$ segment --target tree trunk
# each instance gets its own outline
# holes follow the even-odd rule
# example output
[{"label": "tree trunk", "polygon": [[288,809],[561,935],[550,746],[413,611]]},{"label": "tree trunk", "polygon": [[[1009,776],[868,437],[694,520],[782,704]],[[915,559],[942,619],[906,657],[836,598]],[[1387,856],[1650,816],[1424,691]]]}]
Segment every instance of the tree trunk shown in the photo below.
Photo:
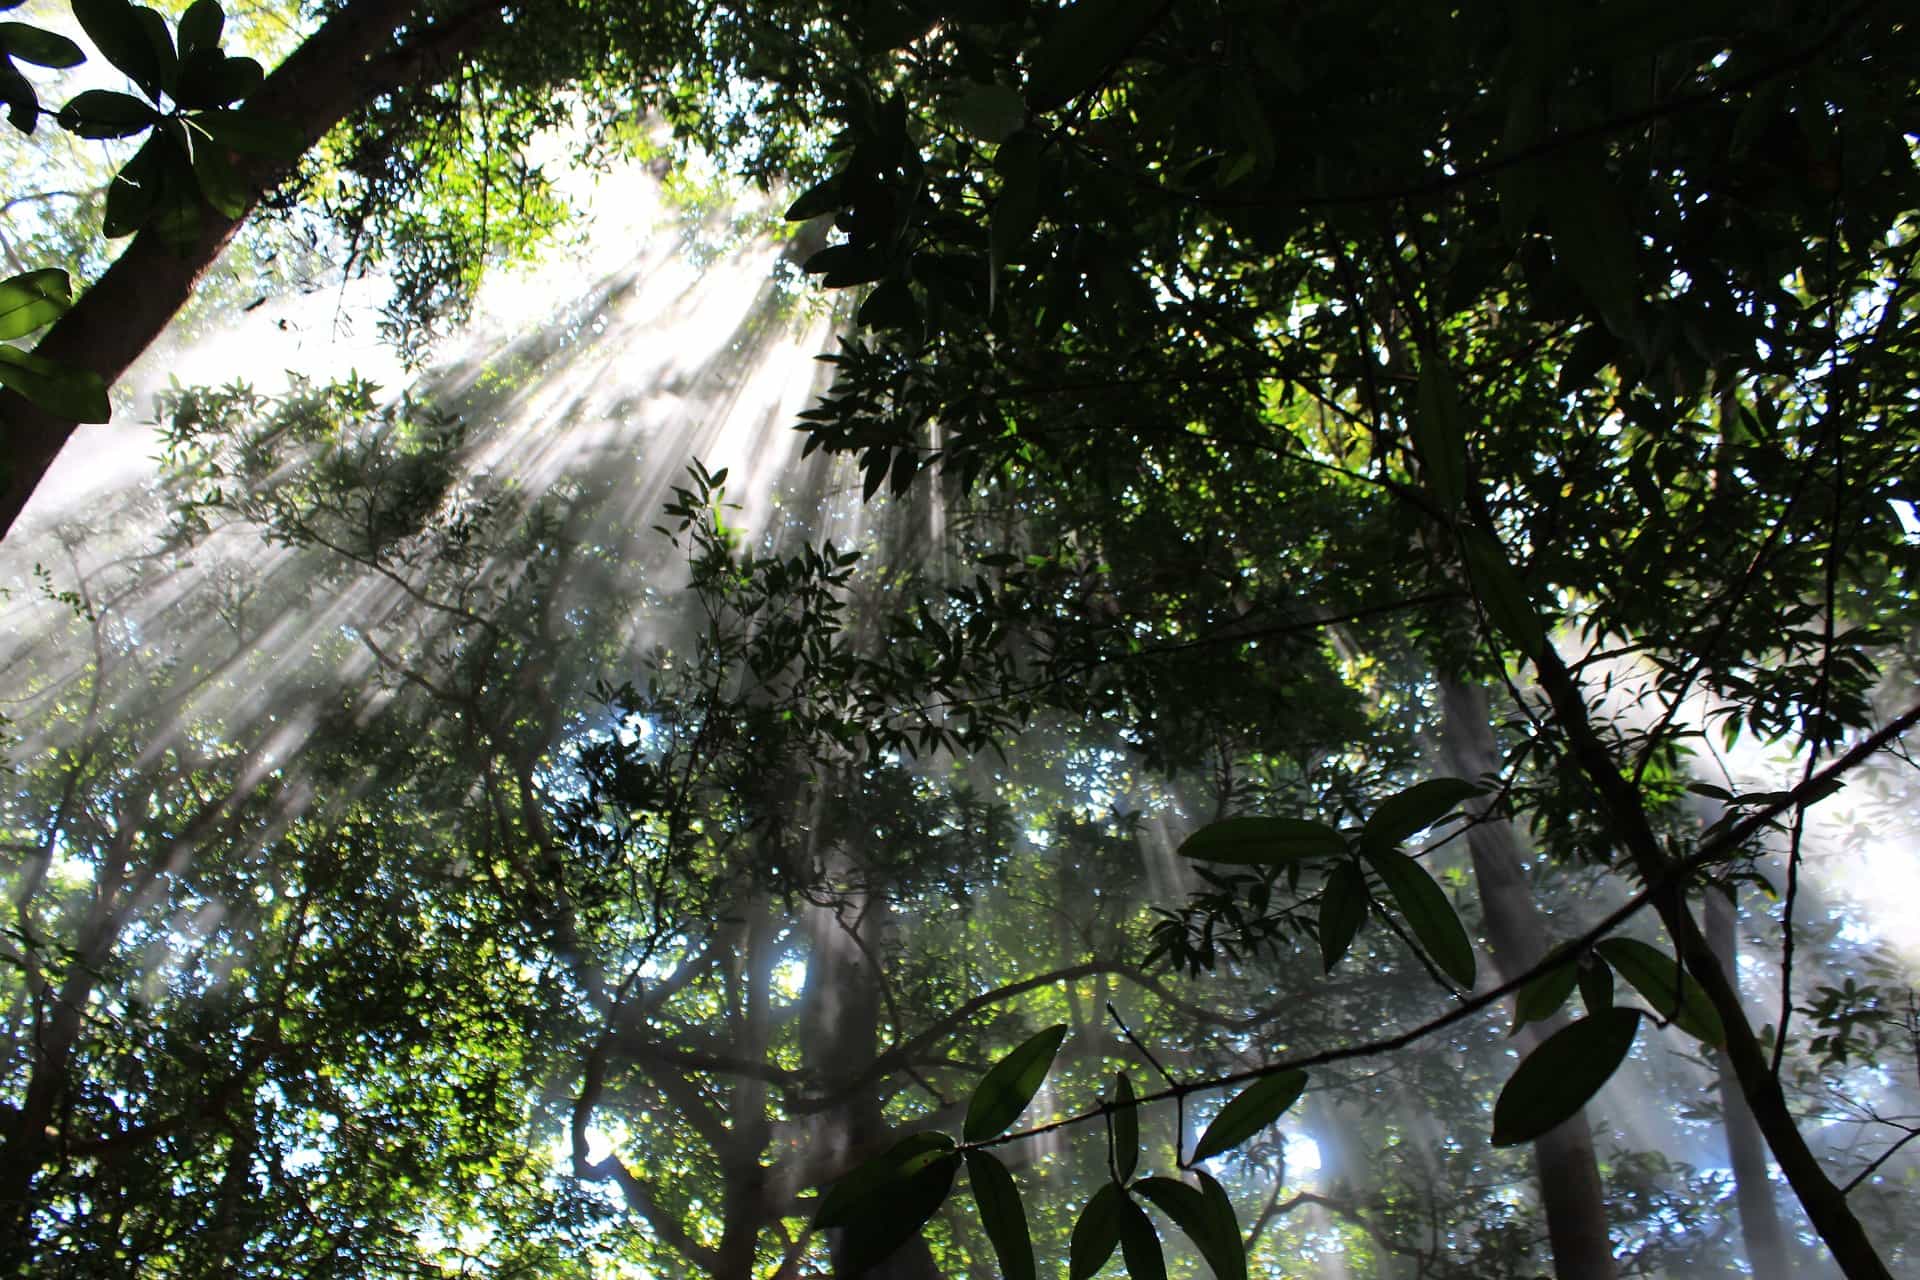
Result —
[{"label": "tree trunk", "polygon": [[[1742,1236],[1749,1266],[1756,1280],[1786,1280],[1789,1271],[1786,1248],[1769,1173],[1769,1162],[1764,1140],[1725,1054],[1715,1054],[1729,1159],[1734,1176]],[[1706,896],[1705,929],[1708,942],[1737,991],[1735,908],[1730,885],[1727,894],[1709,890]]]},{"label": "tree trunk", "polygon": [[[428,18],[419,0],[349,0],[271,74],[245,103],[246,108],[294,129],[305,152],[363,103],[412,81],[444,76],[456,57],[501,26],[502,7],[482,0]],[[251,195],[240,218],[228,218],[202,202],[198,234],[187,246],[168,245],[151,228],[137,233],[122,254],[38,343],[33,354],[115,381],[163,331],[262,196],[291,175],[299,157],[235,155],[236,176]],[[0,461],[8,476],[0,504],[0,537],[4,537],[76,425],[37,408],[11,391],[0,391],[0,422],[5,426]]]},{"label": "tree trunk", "polygon": [[[1616,1273],[1609,1240],[1602,1185],[1590,1130],[1584,1110],[1534,1142],[1534,1156],[1557,1276],[1562,1280],[1613,1280]],[[1532,897],[1515,833],[1509,822],[1481,820],[1472,827],[1467,838],[1495,966],[1502,978],[1529,970],[1545,956],[1548,946],[1545,923]],[[1471,781],[1497,771],[1498,758],[1491,730],[1489,705],[1483,686],[1442,677],[1440,684],[1444,753],[1449,770]],[[1529,1024],[1514,1038],[1523,1056],[1566,1020],[1558,1016],[1543,1024]],[[1486,800],[1471,804],[1475,818],[1484,818]]]}]

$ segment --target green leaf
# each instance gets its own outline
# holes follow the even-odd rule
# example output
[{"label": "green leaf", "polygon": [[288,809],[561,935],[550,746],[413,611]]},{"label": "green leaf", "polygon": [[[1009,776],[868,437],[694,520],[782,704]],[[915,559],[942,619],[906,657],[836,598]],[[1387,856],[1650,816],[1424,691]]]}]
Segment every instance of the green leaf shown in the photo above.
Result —
[{"label": "green leaf", "polygon": [[1399,911],[1433,962],[1462,988],[1472,987],[1476,970],[1476,959],[1470,938],[1445,892],[1427,871],[1406,854],[1390,851],[1369,851],[1366,855],[1375,871],[1379,874]]},{"label": "green leaf", "polygon": [[225,147],[209,141],[193,149],[192,167],[202,193],[211,206],[226,217],[236,219],[243,216],[249,204],[249,193],[235,171]]},{"label": "green leaf", "polygon": [[1378,851],[1394,850],[1407,839],[1438,822],[1466,800],[1482,793],[1479,786],[1457,778],[1442,777],[1427,780],[1382,801],[1364,825],[1360,837],[1362,848]]},{"label": "green leaf", "polygon": [[1250,1085],[1225,1106],[1210,1124],[1197,1143],[1192,1158],[1196,1163],[1235,1148],[1274,1122],[1299,1099],[1307,1083],[1307,1073],[1299,1070],[1289,1070],[1259,1079]]},{"label": "green leaf", "polygon": [[86,59],[81,47],[66,36],[22,22],[0,22],[0,52],[22,61],[49,68],[62,69],[78,65]]},{"label": "green leaf", "polygon": [[1047,31],[1032,59],[1027,98],[1034,109],[1042,112],[1063,105],[1097,84],[1139,41],[1164,5],[1158,0],[1079,0],[1064,11]]},{"label": "green leaf", "polygon": [[1184,857],[1243,865],[1279,865],[1308,858],[1339,855],[1345,851],[1345,842],[1337,830],[1324,824],[1307,820],[1276,817],[1248,816],[1214,822],[1189,836],[1177,851]]},{"label": "green leaf", "polygon": [[194,0],[179,20],[177,31],[180,57],[183,61],[196,51],[217,49],[224,29],[224,12],[217,0]]},{"label": "green leaf", "polygon": [[1117,1072],[1115,1090],[1110,1116],[1112,1149],[1117,1180],[1124,1184],[1131,1179],[1136,1168],[1139,1154],[1138,1113],[1135,1093],[1126,1072]]},{"label": "green leaf", "polygon": [[861,1204],[887,1184],[915,1172],[954,1148],[954,1141],[947,1135],[934,1130],[905,1136],[883,1153],[868,1160],[836,1181],[822,1197],[815,1213],[813,1225],[816,1230],[845,1226],[859,1210]]},{"label": "green leaf", "polygon": [[1677,960],[1648,944],[1623,936],[1601,940],[1594,949],[1649,1002],[1658,1017],[1670,1021],[1683,1031],[1710,1046],[1719,1047],[1725,1044],[1725,1030],[1705,991],[1692,976],[1683,972]]},{"label": "green leaf", "polygon": [[1545,971],[1521,988],[1516,998],[1513,1032],[1517,1033],[1522,1026],[1550,1018],[1564,1005],[1574,989],[1580,973],[1579,962],[1569,957],[1565,962]]},{"label": "green leaf", "polygon": [[1102,1268],[1119,1244],[1121,1207],[1127,1200],[1119,1184],[1107,1182],[1097,1190],[1083,1209],[1072,1231],[1069,1244],[1070,1280],[1086,1280]]},{"label": "green leaf", "polygon": [[989,239],[989,310],[996,306],[1005,265],[1020,253],[1033,236],[1041,210],[1040,160],[1044,139],[1033,130],[1018,130],[999,147],[994,164],[1002,183],[990,216]]},{"label": "green leaf", "polygon": [[945,1201],[962,1160],[958,1152],[925,1154],[902,1165],[898,1176],[882,1183],[847,1216],[842,1243],[845,1272],[856,1276],[887,1259],[922,1228]]},{"label": "green leaf", "polygon": [[245,57],[230,57],[215,49],[197,50],[182,62],[174,97],[181,106],[189,108],[221,108],[240,101],[254,92],[264,80],[264,70],[256,60]]},{"label": "green leaf", "polygon": [[822,285],[832,288],[868,283],[881,279],[888,273],[889,263],[885,255],[875,249],[849,244],[839,244],[829,246],[810,256],[802,266],[803,273],[823,275]]},{"label": "green leaf", "polygon": [[1164,1255],[1159,1238],[1148,1216],[1131,1197],[1123,1196],[1120,1202],[1119,1219],[1120,1244],[1127,1271],[1132,1280],[1166,1280]]},{"label": "green leaf", "polygon": [[1632,340],[1634,313],[1641,293],[1637,257],[1638,241],[1622,201],[1607,173],[1604,154],[1592,149],[1583,155],[1571,156],[1555,167],[1542,187],[1556,255],[1617,337]]},{"label": "green leaf", "polygon": [[1202,1171],[1197,1174],[1207,1191],[1199,1190],[1179,1181],[1163,1177],[1149,1177],[1134,1184],[1133,1190],[1155,1205],[1186,1233],[1214,1273],[1216,1280],[1248,1280],[1244,1248],[1230,1203],[1217,1182]]},{"label": "green leaf", "polygon": [[127,0],[72,0],[71,7],[75,17],[88,37],[112,65],[128,76],[156,102],[161,92],[162,67],[158,56],[149,38],[146,25]]},{"label": "green leaf", "polygon": [[1028,1222],[1015,1184],[1004,1166],[990,1152],[968,1151],[966,1157],[970,1188],[986,1232],[993,1246],[1004,1280],[1035,1280],[1036,1266]]},{"label": "green leaf", "polygon": [[49,267],[21,274],[0,282],[0,340],[19,338],[57,320],[72,304],[71,284],[66,271]]},{"label": "green leaf", "polygon": [[1370,899],[1363,874],[1355,863],[1343,862],[1329,874],[1322,895],[1317,927],[1325,972],[1329,972],[1348,951],[1366,915]]},{"label": "green leaf", "polygon": [[1583,1002],[1589,1015],[1598,1014],[1614,1007],[1614,977],[1612,967],[1600,955],[1590,953],[1580,964],[1578,982]]},{"label": "green leaf", "polygon": [[103,234],[111,239],[135,233],[150,219],[165,187],[170,149],[161,137],[150,137],[109,184],[103,219]]},{"label": "green leaf", "polygon": [[0,346],[0,382],[46,412],[64,420],[80,423],[103,423],[109,420],[111,412],[106,383],[92,371],[74,368],[7,346]]},{"label": "green leaf", "polygon": [[1467,449],[1464,418],[1450,373],[1439,356],[1430,356],[1423,361],[1417,388],[1417,404],[1412,426],[1415,447],[1423,463],[1427,485],[1448,513],[1459,509],[1466,491]]},{"label": "green leaf", "polygon": [[788,207],[784,216],[787,221],[805,221],[837,211],[842,205],[843,174],[835,174],[807,190]]},{"label": "green leaf", "polygon": [[192,117],[192,124],[209,137],[234,151],[293,159],[305,149],[305,143],[299,131],[281,121],[264,117],[246,109],[201,111]]},{"label": "green leaf", "polygon": [[859,324],[878,329],[913,329],[919,324],[919,315],[911,288],[905,281],[896,278],[883,281],[872,291],[859,308],[856,319]]},{"label": "green leaf", "polygon": [[148,44],[157,72],[157,91],[148,88],[149,95],[157,102],[161,93],[171,94],[175,87],[178,69],[178,58],[170,30],[164,17],[152,8],[137,4],[131,6],[133,16]]},{"label": "green leaf", "polygon": [[160,115],[152,106],[130,95],[108,90],[89,90],[76,95],[62,107],[56,118],[61,127],[84,138],[103,139],[126,137],[143,132],[159,121]]},{"label": "green leaf", "polygon": [[1535,657],[1544,652],[1547,639],[1546,631],[1524,588],[1499,544],[1482,532],[1474,529],[1465,535],[1465,553],[1474,591],[1489,619],[1502,635],[1526,656]]},{"label": "green leaf", "polygon": [[1616,1008],[1579,1020],[1551,1036],[1525,1058],[1501,1092],[1495,1106],[1492,1141],[1494,1146],[1512,1146],[1532,1141],[1576,1114],[1613,1074],[1632,1047],[1642,1015],[1637,1009]]},{"label": "green leaf", "polygon": [[1001,144],[1026,123],[1026,103],[1015,90],[1001,84],[972,82],[944,98],[941,105],[943,113],[968,133],[986,142]]},{"label": "green leaf", "polygon": [[969,1144],[984,1141],[999,1135],[1017,1120],[1041,1085],[1067,1032],[1067,1024],[1057,1024],[1036,1034],[1002,1058],[987,1072],[971,1098],[964,1125],[963,1136]]}]

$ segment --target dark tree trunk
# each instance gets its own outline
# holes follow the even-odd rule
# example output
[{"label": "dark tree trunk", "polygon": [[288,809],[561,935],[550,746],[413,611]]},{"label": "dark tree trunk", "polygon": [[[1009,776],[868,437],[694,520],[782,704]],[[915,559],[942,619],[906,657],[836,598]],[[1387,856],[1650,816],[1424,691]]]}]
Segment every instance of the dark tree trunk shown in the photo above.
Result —
[{"label": "dark tree trunk", "polygon": [[[1754,1280],[1786,1280],[1789,1273],[1785,1242],[1774,1197],[1765,1142],[1725,1054],[1715,1054],[1724,1125],[1735,1184],[1743,1241]],[[1711,890],[1706,896],[1705,929],[1707,940],[1737,991],[1735,904],[1731,897]]]},{"label": "dark tree trunk", "polygon": [[[1591,1132],[1583,1111],[1534,1142],[1534,1156],[1558,1280],[1613,1280],[1616,1272],[1609,1239],[1603,1193]],[[1502,978],[1530,969],[1547,953],[1548,943],[1544,920],[1534,901],[1515,834],[1508,821],[1478,821],[1467,836],[1495,967]],[[1479,684],[1443,678],[1440,683],[1444,751],[1450,771],[1472,781],[1495,771],[1498,763],[1485,690]],[[1528,1024],[1515,1038],[1522,1055],[1565,1021],[1557,1017],[1544,1024]],[[1485,801],[1474,803],[1475,817],[1483,817]]]},{"label": "dark tree trunk", "polygon": [[[302,153],[372,97],[420,79],[435,80],[448,72],[456,57],[499,27],[503,9],[496,3],[466,3],[430,18],[421,0],[349,0],[270,75],[244,105],[291,128],[299,135]],[[236,174],[251,196],[240,218],[228,218],[202,203],[198,235],[186,246],[167,245],[152,229],[137,233],[123,253],[36,345],[34,354],[95,373],[111,384],[163,331],[260,198],[289,177],[299,157],[235,156]],[[5,427],[0,457],[8,476],[0,498],[0,537],[4,537],[76,425],[37,408],[11,391],[0,391],[0,421]]]}]

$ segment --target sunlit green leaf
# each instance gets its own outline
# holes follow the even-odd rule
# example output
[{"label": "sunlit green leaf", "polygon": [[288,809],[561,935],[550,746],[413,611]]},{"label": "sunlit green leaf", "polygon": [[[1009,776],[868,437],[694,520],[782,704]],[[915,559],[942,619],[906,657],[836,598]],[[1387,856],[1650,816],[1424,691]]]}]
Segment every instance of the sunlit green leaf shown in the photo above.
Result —
[{"label": "sunlit green leaf", "polygon": [[1495,1106],[1492,1141],[1495,1146],[1510,1146],[1532,1141],[1576,1114],[1612,1075],[1631,1049],[1642,1014],[1636,1009],[1616,1008],[1576,1021],[1548,1038],[1523,1060],[1501,1092]]},{"label": "sunlit green leaf", "polygon": [[19,338],[56,320],[72,305],[71,283],[65,270],[50,268],[23,273],[0,282],[0,340]]},{"label": "sunlit green leaf", "polygon": [[0,346],[0,382],[40,408],[59,418],[79,423],[103,423],[109,420],[111,412],[105,383],[98,375],[88,370],[74,368],[7,346]]},{"label": "sunlit green leaf", "polygon": [[1036,1267],[1027,1218],[1013,1179],[1001,1163],[987,1151],[968,1151],[966,1157],[970,1188],[984,1227],[993,1246],[1004,1280],[1034,1280]]},{"label": "sunlit green leaf", "polygon": [[1595,949],[1649,1003],[1656,1015],[1710,1046],[1725,1044],[1725,1030],[1705,991],[1692,976],[1683,972],[1676,959],[1641,941],[1624,937],[1612,937],[1597,943]]},{"label": "sunlit green leaf", "polygon": [[1299,1099],[1307,1083],[1307,1073],[1299,1070],[1288,1070],[1256,1080],[1227,1104],[1209,1125],[1196,1145],[1192,1159],[1197,1162],[1235,1148],[1273,1123]]},{"label": "sunlit green leaf", "polygon": [[1275,865],[1307,858],[1337,855],[1345,851],[1345,841],[1335,828],[1308,820],[1278,817],[1250,816],[1225,819],[1211,823],[1190,835],[1179,847],[1181,856],[1242,865]]},{"label": "sunlit green leaf", "polygon": [[1035,1034],[996,1063],[983,1078],[970,1100],[964,1126],[964,1139],[970,1143],[981,1142],[999,1135],[1017,1120],[1043,1082],[1068,1029],[1066,1024],[1058,1024]]},{"label": "sunlit green leaf", "polygon": [[1463,988],[1472,986],[1477,968],[1472,941],[1445,891],[1417,861],[1399,851],[1369,851],[1366,855],[1415,937],[1441,971]]}]

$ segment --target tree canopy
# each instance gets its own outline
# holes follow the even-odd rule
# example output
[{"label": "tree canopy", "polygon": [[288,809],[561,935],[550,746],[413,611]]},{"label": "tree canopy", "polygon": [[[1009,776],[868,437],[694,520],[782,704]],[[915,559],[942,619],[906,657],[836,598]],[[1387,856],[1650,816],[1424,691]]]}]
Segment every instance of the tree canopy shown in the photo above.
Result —
[{"label": "tree canopy", "polygon": [[[266,37],[258,15],[84,0],[0,26],[0,86],[22,156],[53,132],[121,144],[69,200],[40,167],[0,302],[0,345],[10,526],[50,461],[228,253],[230,279],[197,303],[215,318],[268,291],[289,248],[386,281],[386,333],[423,377],[398,395],[359,378],[172,388],[154,410],[166,462],[156,483],[10,534],[0,1256],[18,1274],[879,1276],[1352,1274],[1384,1277],[1891,1276],[1910,1266],[1920,1025],[1891,890],[1845,879],[1846,852],[1912,839],[1919,305],[1914,294],[1920,39],[1895,5],[1769,4],[877,0],[846,6],[355,1],[280,14],[297,36]],[[754,262],[763,282],[715,344],[637,267],[509,343],[448,355],[486,274],[567,234],[565,165],[666,171],[690,260]],[[828,320],[827,378],[796,409],[756,381]],[[757,184],[782,207],[704,250],[692,226]],[[80,65],[112,72],[66,95],[38,70]],[[627,384],[641,342],[690,350]],[[730,468],[708,456],[745,420],[757,443]]]}]

